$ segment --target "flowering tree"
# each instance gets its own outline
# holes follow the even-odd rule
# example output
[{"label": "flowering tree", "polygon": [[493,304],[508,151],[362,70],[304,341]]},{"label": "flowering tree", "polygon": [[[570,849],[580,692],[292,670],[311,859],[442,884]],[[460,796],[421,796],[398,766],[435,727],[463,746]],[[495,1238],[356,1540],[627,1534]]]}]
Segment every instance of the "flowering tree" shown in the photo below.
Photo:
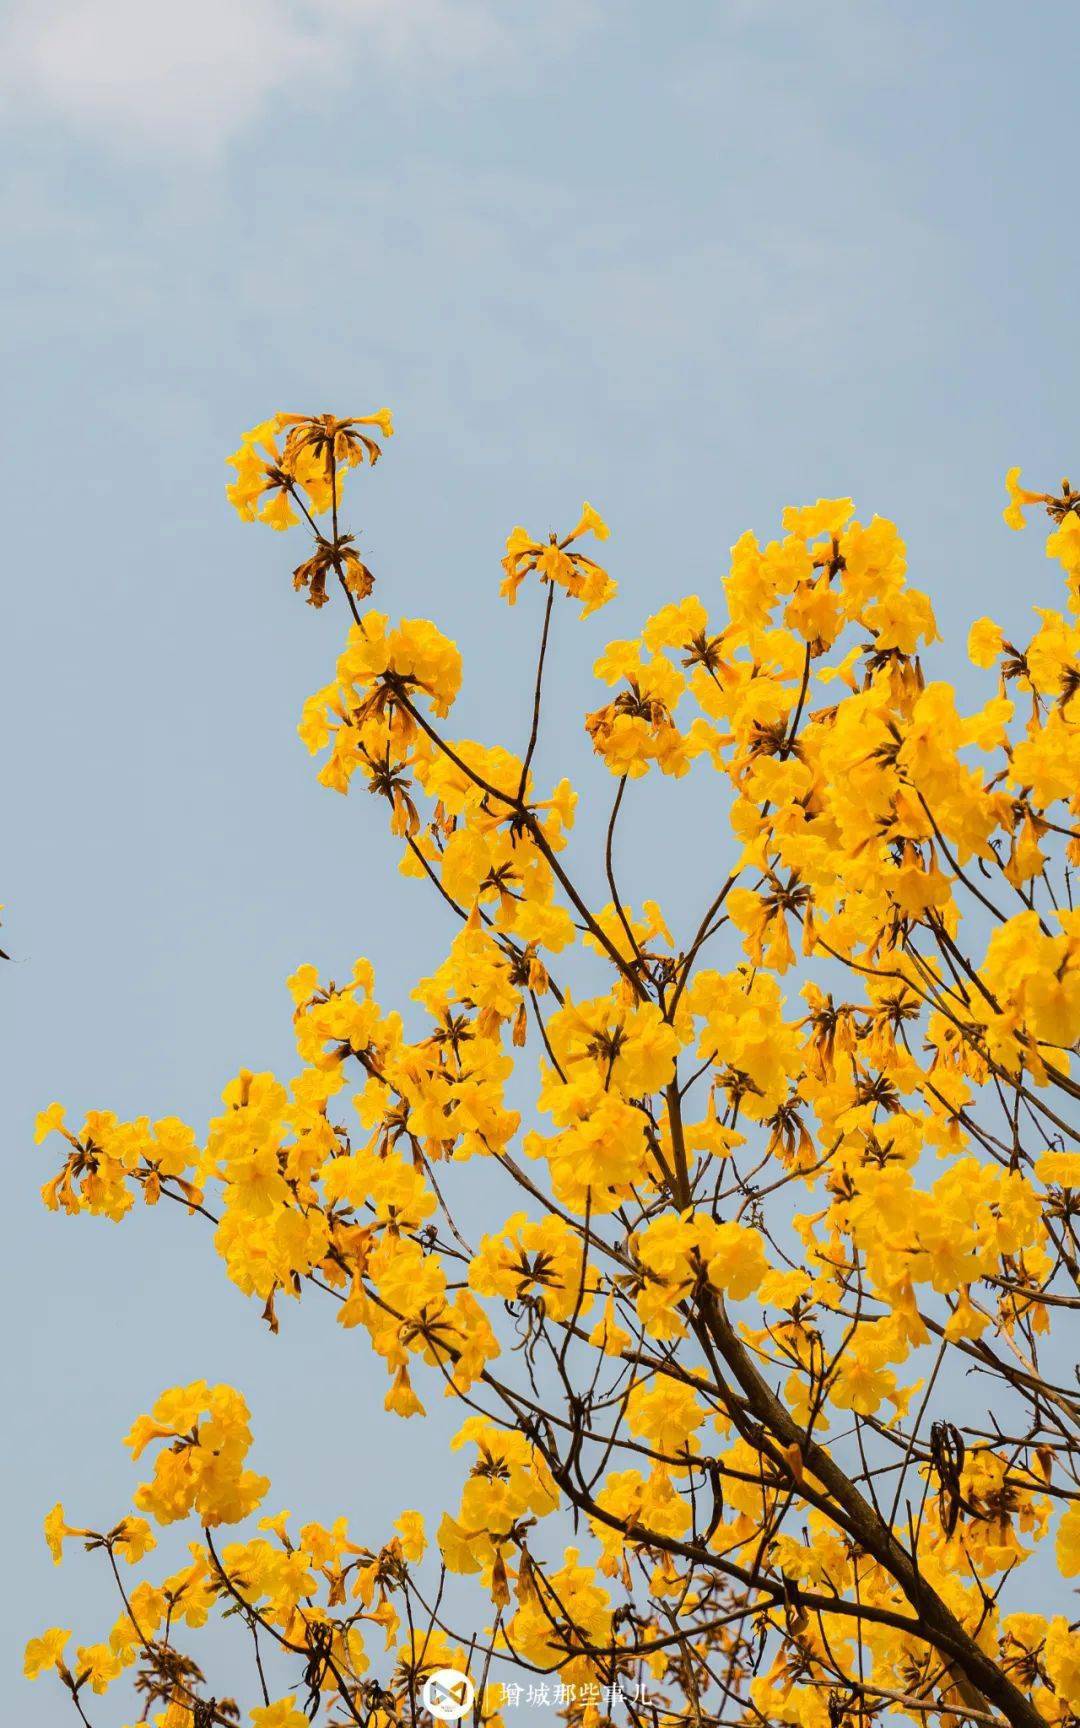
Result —
[{"label": "flowering tree", "polygon": [[[572,861],[575,789],[536,782],[548,666],[571,601],[587,616],[611,599],[616,584],[590,553],[609,531],[590,505],[566,535],[510,534],[501,593],[540,612],[531,727],[523,748],[456,737],[447,725],[463,673],[457,646],[433,623],[361,609],[374,581],[340,519],[344,491],[393,431],[386,412],[357,420],[279,414],[243,439],[229,495],[243,518],[312,535],[294,583],[318,609],[340,588],[353,618],[333,680],[306,703],[299,731],[336,792],[358,780],[385,804],[405,872],[442,899],[449,940],[403,1015],[381,1004],[366,960],[339,986],[305,965],[290,979],[299,1067],[296,1078],[241,1072],[202,1146],[183,1123],[92,1113],[76,1131],[53,1104],[38,1127],[66,1144],[43,1198],[50,1209],[122,1219],[137,1199],[182,1205],[275,1331],[283,1298],[313,1300],[368,1337],[388,1410],[410,1419],[441,1393],[462,1403],[460,1489],[429,1543],[417,1511],[373,1532],[258,1515],[267,1497],[240,1392],[202,1382],[166,1391],[125,1442],[153,1463],[128,1515],[99,1529],[70,1526],[60,1505],[45,1520],[55,1558],[69,1537],[100,1557],[120,1615],[101,1641],[69,1651],[63,1627],[30,1642],[26,1672],[54,1671],[82,1720],[125,1669],[161,1728],[300,1728],[317,1719],[383,1728],[423,1720],[435,1670],[468,1673],[477,1724],[541,1699],[572,1724],[776,1724],[839,1728],[884,1721],[1080,1723],[1080,1645],[1065,1580],[1080,1573],[1080,1399],[1066,1344],[1080,1299],[1080,1150],[1071,1059],[1080,1039],[1080,923],[1070,884],[1080,853],[1080,493],[1031,494],[1009,473],[1009,525],[1043,505],[1069,596],[1021,647],[985,617],[970,631],[969,659],[991,677],[983,706],[963,714],[948,682],[925,682],[918,651],[938,635],[929,598],[906,584],[904,546],[889,521],[856,522],[849,499],[784,510],[782,539],[736,543],[718,620],[696,596],[667,604],[595,663],[607,696],[584,722],[602,766],[607,904],[589,904]],[[675,930],[657,900],[631,906],[619,891],[620,812],[652,774],[689,775],[727,835],[710,900]],[[189,1647],[207,1618],[225,1613],[239,1634],[229,1694],[214,1693]],[[191,1561],[165,1579],[133,1578],[163,1524],[192,1523]],[[483,1234],[468,1225],[469,1160],[485,1161]],[[515,1068],[536,1079],[534,1121],[507,1106]]]}]

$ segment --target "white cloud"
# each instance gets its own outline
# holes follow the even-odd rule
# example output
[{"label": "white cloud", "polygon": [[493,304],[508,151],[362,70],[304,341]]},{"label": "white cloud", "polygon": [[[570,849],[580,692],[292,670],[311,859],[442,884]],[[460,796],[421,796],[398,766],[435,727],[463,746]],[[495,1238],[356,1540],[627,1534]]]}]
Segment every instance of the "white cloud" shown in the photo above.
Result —
[{"label": "white cloud", "polygon": [[526,4],[511,15],[494,0],[14,0],[0,26],[0,79],[10,112],[41,115],[124,145],[136,141],[196,156],[212,156],[232,136],[244,130],[277,94],[309,97],[370,63],[391,71],[403,61],[436,70],[512,51],[522,36],[555,36],[570,12],[562,3],[535,12]]}]

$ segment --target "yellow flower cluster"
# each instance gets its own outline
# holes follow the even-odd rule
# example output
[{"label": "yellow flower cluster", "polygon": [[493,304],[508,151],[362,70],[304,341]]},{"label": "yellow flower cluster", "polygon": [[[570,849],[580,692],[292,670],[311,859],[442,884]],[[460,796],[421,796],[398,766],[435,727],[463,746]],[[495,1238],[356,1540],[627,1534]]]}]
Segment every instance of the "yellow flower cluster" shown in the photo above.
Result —
[{"label": "yellow flower cluster", "polygon": [[340,482],[349,469],[367,462],[373,465],[382,451],[374,435],[361,428],[372,428],[385,439],[394,434],[391,411],[384,409],[373,415],[341,420],[329,415],[311,417],[279,412],[246,433],[238,450],[228,460],[237,476],[227,489],[228,498],[244,522],[259,519],[280,532],[299,524],[301,518],[291,506],[294,501],[303,512],[321,515],[338,503]]}]

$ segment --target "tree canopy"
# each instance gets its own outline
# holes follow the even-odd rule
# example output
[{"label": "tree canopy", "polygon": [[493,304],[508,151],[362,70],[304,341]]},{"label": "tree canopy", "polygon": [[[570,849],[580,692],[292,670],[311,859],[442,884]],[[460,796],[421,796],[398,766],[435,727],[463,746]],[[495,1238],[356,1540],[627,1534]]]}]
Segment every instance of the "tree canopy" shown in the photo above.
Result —
[{"label": "tree canopy", "polygon": [[[608,897],[591,904],[575,861],[576,787],[539,780],[536,765],[561,632],[610,603],[617,585],[597,556],[609,530],[590,504],[563,535],[514,528],[506,544],[502,597],[537,614],[528,738],[461,738],[451,728],[463,657],[438,623],[367,609],[374,582],[343,513],[394,429],[388,411],[357,418],[279,414],[249,432],[234,456],[230,499],[242,517],[310,537],[293,582],[313,608],[348,605],[348,634],[331,680],[306,702],[298,729],[330,790],[365,788],[384,804],[403,873],[442,901],[448,941],[404,1004],[386,1004],[364,958],[338,984],[304,964],[291,978],[297,1073],[240,1072],[203,1140],[182,1121],[43,1111],[37,1132],[61,1157],[42,1194],[50,1209],[120,1221],[141,1202],[182,1206],[275,1332],[291,1299],[323,1304],[328,1322],[366,1334],[364,1373],[402,1420],[446,1396],[462,1405],[447,1478],[458,1483],[435,1530],[412,1508],[360,1530],[345,1483],[330,1527],[272,1513],[242,1390],[202,1382],[167,1389],[126,1437],[146,1476],[127,1514],[96,1529],[57,1505],[45,1521],[55,1559],[69,1540],[91,1551],[116,1602],[93,1643],[53,1626],[27,1647],[27,1674],[51,1672],[89,1724],[100,1693],[130,1682],[159,1728],[305,1728],[310,1720],[384,1728],[428,1721],[425,1682],[445,1668],[469,1674],[476,1724],[509,1725],[516,1706],[543,1702],[568,1722],[857,1728],[891,1720],[1071,1728],[1080,1721],[1080,1639],[1068,1581],[1080,1574],[1080,1398],[1071,1347],[1080,1300],[1079,915],[1071,895],[1080,835],[1080,493],[1026,491],[1010,470],[1008,525],[1043,511],[1066,596],[1021,644],[981,617],[965,650],[986,691],[971,712],[952,680],[927,680],[920,657],[939,638],[930,598],[910,583],[897,527],[841,498],[784,510],[777,540],[741,536],[716,595],[663,598],[636,636],[607,643],[594,665],[603,693],[584,721],[599,765],[588,791]],[[676,779],[712,824],[713,891],[697,909],[620,894],[620,816],[658,774]],[[228,1687],[202,1673],[199,1628],[224,1613],[236,1630]],[[152,1569],[156,1526],[190,1525],[190,1561],[162,1579]],[[476,1160],[488,1171],[477,1232]]]}]

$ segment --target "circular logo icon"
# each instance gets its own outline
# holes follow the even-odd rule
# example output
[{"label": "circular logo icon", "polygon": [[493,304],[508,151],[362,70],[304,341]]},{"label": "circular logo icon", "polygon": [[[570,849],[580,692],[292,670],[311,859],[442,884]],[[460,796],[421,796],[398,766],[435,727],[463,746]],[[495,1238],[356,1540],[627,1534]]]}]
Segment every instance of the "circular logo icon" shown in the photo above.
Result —
[{"label": "circular logo icon", "polygon": [[474,1697],[474,1685],[466,1674],[451,1668],[435,1671],[425,1682],[422,1689],[423,1702],[432,1717],[439,1721],[451,1722],[460,1720],[471,1707]]}]

